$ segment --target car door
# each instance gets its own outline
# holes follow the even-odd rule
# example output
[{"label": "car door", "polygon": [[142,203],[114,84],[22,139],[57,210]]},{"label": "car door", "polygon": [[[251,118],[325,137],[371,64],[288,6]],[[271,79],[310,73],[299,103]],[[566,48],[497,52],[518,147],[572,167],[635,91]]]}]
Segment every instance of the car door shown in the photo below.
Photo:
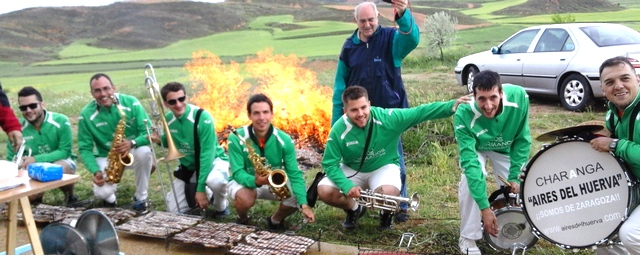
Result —
[{"label": "car door", "polygon": [[498,72],[500,75],[502,83],[510,83],[518,85],[523,85],[522,74],[522,59],[527,57],[528,51],[534,39],[540,30],[541,29],[530,29],[528,30],[523,30],[514,35],[501,44],[497,51],[493,54],[491,59],[485,62],[484,69],[489,69]]},{"label": "car door", "polygon": [[523,60],[523,85],[530,93],[542,94],[557,95],[557,84],[558,78],[566,69],[570,61],[576,53],[574,41],[565,28],[547,28],[542,33],[533,51],[528,58]]}]

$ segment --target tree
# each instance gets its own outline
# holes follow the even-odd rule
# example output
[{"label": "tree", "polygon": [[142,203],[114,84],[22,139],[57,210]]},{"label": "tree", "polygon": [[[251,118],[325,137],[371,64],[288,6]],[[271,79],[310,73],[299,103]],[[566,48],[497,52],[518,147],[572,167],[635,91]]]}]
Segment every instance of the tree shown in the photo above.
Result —
[{"label": "tree", "polygon": [[559,15],[561,14],[556,14],[552,15],[551,19],[553,24],[566,23],[570,23],[575,22],[575,17],[573,16],[570,13],[563,16]]},{"label": "tree", "polygon": [[433,14],[425,19],[423,27],[424,27],[426,36],[427,49],[430,51],[439,50],[440,54],[440,61],[444,60],[443,49],[451,45],[452,42],[456,39],[457,35],[457,31],[456,26],[458,22],[457,18],[451,16],[446,12],[442,11]]}]

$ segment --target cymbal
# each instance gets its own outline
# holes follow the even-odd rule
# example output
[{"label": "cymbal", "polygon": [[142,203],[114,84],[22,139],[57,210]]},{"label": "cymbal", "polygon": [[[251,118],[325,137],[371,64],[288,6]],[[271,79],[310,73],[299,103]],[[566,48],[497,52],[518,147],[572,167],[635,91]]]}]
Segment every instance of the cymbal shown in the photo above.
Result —
[{"label": "cymbal", "polygon": [[594,133],[604,129],[604,125],[579,125],[577,126],[564,128],[548,132],[541,135],[536,138],[537,141],[551,141],[555,140],[560,137],[572,136],[581,134],[586,133]]},{"label": "cymbal", "polygon": [[67,224],[59,223],[53,223],[46,226],[41,232],[40,237],[44,254],[91,254],[89,246],[86,240],[81,233],[74,228]]},{"label": "cymbal", "polygon": [[[592,120],[590,121],[583,122],[579,124],[578,125],[578,126],[589,125],[599,125],[605,127],[605,122],[603,121],[596,120]],[[607,137],[610,137],[611,135],[610,131],[608,129],[604,128],[594,134]]]},{"label": "cymbal", "polygon": [[109,218],[102,212],[95,210],[90,210],[83,212],[76,222],[76,228],[85,238],[91,249],[91,255],[109,255],[118,254],[119,250],[119,246],[118,237],[114,226]]}]

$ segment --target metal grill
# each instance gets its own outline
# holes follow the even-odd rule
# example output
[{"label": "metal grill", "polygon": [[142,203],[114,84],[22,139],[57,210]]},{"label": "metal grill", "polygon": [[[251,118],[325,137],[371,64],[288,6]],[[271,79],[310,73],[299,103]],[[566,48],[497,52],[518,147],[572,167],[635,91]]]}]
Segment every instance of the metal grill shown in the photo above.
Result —
[{"label": "metal grill", "polygon": [[[39,204],[32,210],[35,223],[47,223],[58,222],[62,221],[66,217],[72,215],[79,217],[82,212],[85,208],[72,208],[61,206],[55,206],[43,204]],[[20,220],[24,220],[21,212],[16,216]]]},{"label": "metal grill", "polygon": [[[137,214],[135,211],[127,209],[119,208],[93,208],[92,210],[98,211],[106,215],[114,225],[120,224],[136,216]],[[70,214],[66,215],[62,221],[62,223],[70,224],[75,221],[80,217],[80,213],[76,214]]]},{"label": "metal grill", "polygon": [[256,231],[255,227],[248,226],[231,223],[204,222],[199,224],[173,236],[172,240],[186,244],[195,244],[204,246],[210,248],[218,248],[225,247],[230,248],[242,240],[245,235],[252,233]]},{"label": "metal grill", "polygon": [[175,214],[166,212],[155,211],[140,217],[134,218],[116,227],[117,230],[123,232],[135,235],[137,235],[160,238],[166,238],[173,234],[181,232],[198,223],[203,220],[201,218]]},{"label": "metal grill", "polygon": [[257,232],[248,234],[244,239],[244,243],[240,243],[229,250],[229,254],[238,254],[236,255],[252,254],[281,255],[296,255],[305,253],[310,246],[315,242],[315,240],[301,236],[293,236],[265,231],[259,231]]}]

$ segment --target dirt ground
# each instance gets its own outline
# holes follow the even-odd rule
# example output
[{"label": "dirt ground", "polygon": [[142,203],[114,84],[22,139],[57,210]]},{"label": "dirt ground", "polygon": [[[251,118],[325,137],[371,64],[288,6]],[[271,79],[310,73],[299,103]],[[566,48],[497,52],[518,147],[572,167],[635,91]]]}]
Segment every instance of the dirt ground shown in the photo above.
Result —
[{"label": "dirt ground", "polygon": [[[225,254],[225,249],[212,249],[201,246],[182,244],[167,241],[166,239],[153,238],[122,233],[118,233],[120,251],[127,255],[186,255],[209,254]],[[305,254],[357,254],[359,250],[355,247],[323,243],[316,243],[311,245]],[[6,241],[7,221],[3,219],[0,223],[0,252],[6,251]],[[17,247],[29,243],[26,227],[18,225]],[[38,224],[38,230],[41,231],[46,225],[42,224]],[[25,255],[31,255],[31,252],[27,252]]]}]

